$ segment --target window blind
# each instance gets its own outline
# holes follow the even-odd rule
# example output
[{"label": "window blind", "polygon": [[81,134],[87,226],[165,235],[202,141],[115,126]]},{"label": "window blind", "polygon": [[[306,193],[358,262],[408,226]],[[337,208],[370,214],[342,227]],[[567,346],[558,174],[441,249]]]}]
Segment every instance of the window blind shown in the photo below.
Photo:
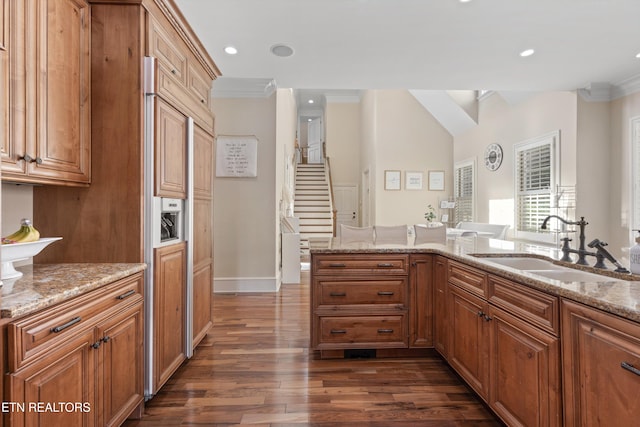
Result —
[{"label": "window blind", "polygon": [[473,163],[455,168],[454,176],[454,189],[455,207],[454,214],[456,223],[462,221],[473,221]]},{"label": "window blind", "polygon": [[525,147],[517,150],[517,170],[516,174],[517,184],[517,227],[518,231],[537,232],[544,218],[551,213],[552,181],[552,156],[551,143],[544,143],[529,148]]}]

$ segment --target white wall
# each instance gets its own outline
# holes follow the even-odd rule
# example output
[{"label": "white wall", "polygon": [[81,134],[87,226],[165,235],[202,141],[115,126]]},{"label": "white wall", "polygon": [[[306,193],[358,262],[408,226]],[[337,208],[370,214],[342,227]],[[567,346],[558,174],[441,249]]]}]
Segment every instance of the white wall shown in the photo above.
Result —
[{"label": "white wall", "polygon": [[[620,256],[628,268],[628,248],[636,243],[632,238],[636,236],[631,230],[632,213],[631,196],[632,185],[631,176],[631,139],[630,120],[634,117],[640,116],[640,92],[612,101],[610,106],[611,134],[608,148],[610,155],[610,168],[607,187],[609,204],[609,222],[610,226],[608,235],[603,239],[609,243],[609,250],[616,256]],[[593,197],[597,199],[598,195],[594,193]],[[602,178],[607,178],[602,175],[597,174]]]},{"label": "white wall", "polygon": [[332,179],[334,184],[360,184],[360,165],[361,131],[360,104],[356,102],[345,103],[335,102],[328,102],[325,108],[326,138],[326,145],[327,155],[330,159],[332,171]]},{"label": "white wall", "polygon": [[[0,229],[3,236],[9,235],[20,228],[22,218],[33,219],[33,187],[29,185],[20,185],[3,183],[1,193],[1,224]],[[32,260],[30,257],[28,260],[17,262],[15,265],[31,264]],[[33,224],[37,228],[37,224]]]},{"label": "white wall", "polygon": [[[445,199],[452,194],[453,138],[425,108],[407,90],[375,90],[375,118],[369,123],[376,128],[372,131],[375,153],[375,224],[380,225],[414,224],[426,222],[424,216],[429,204],[437,208],[440,200]],[[384,170],[401,170],[401,191],[384,190]],[[445,172],[445,191],[428,191],[428,172],[432,170]],[[405,175],[406,171],[423,172],[423,190],[405,190]]]},{"label": "white wall", "polygon": [[216,135],[255,135],[258,139],[257,162],[257,178],[214,178],[214,288],[215,292],[258,290],[273,291],[278,289],[278,280],[276,268],[276,245],[274,241],[276,234],[277,209],[276,196],[276,93],[269,98],[233,99],[214,99],[213,110],[216,116]]},{"label": "white wall", "polygon": [[[476,203],[475,220],[479,222],[508,223],[513,226],[514,180],[514,144],[555,131],[560,131],[561,159],[561,185],[576,185],[576,127],[577,105],[576,94],[571,92],[548,92],[535,95],[515,105],[508,104],[497,92],[480,102],[478,126],[454,138],[454,162],[475,158],[477,160]],[[490,171],[484,165],[484,153],[486,146],[492,143],[500,144],[503,149],[503,163],[497,171]],[[512,226],[507,235],[512,235]]]}]

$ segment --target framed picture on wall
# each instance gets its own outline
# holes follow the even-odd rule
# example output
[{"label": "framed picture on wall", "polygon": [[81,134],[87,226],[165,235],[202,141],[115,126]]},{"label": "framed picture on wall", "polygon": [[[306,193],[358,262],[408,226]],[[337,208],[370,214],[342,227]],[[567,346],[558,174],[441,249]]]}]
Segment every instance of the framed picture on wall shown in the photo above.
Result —
[{"label": "framed picture on wall", "polygon": [[405,190],[422,190],[423,186],[423,173],[418,171],[419,172],[413,171],[405,171]]},{"label": "framed picture on wall", "polygon": [[398,170],[385,170],[384,175],[384,190],[401,190],[401,172]]},{"label": "framed picture on wall", "polygon": [[429,171],[428,174],[429,183],[428,184],[428,189],[432,191],[444,191],[444,171]]}]

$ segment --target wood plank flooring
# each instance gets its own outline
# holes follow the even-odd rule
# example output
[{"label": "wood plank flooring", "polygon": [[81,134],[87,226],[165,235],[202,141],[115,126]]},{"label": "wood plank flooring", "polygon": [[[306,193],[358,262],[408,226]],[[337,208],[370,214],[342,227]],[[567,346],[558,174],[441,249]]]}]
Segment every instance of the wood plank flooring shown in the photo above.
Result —
[{"label": "wood plank flooring", "polygon": [[143,419],[126,421],[125,427],[190,426],[368,426],[376,427],[435,426],[502,426],[438,356],[407,359],[343,359],[321,360],[309,349],[309,275],[303,271],[302,284],[284,285],[279,293],[263,294],[215,295],[214,326],[193,357],[183,365],[154,398],[147,402]]}]

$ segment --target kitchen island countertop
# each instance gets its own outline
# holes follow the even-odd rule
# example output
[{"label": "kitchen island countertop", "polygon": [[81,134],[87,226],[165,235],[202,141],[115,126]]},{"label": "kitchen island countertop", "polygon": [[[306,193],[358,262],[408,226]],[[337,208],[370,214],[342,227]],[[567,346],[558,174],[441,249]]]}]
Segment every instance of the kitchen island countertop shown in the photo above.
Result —
[{"label": "kitchen island countertop", "polygon": [[67,263],[63,264],[36,264],[16,268],[24,275],[17,279],[3,280],[2,295],[0,299],[0,318],[14,318],[32,313],[36,311],[70,299],[146,269],[146,264],[142,263]]},{"label": "kitchen island countertop", "polygon": [[[493,274],[522,283],[530,287],[547,293],[576,301],[628,319],[640,323],[640,275],[621,274],[608,270],[598,270],[588,267],[559,262],[562,254],[558,249],[527,243],[501,240],[479,237],[449,239],[443,244],[431,243],[415,245],[410,237],[406,245],[379,245],[364,243],[354,243],[342,244],[339,238],[327,239],[310,239],[310,252],[312,256],[316,254],[397,253],[432,253],[441,255]],[[570,282],[551,279],[525,271],[490,262],[482,257],[493,256],[523,256],[523,255],[551,260],[557,264],[580,270],[602,274],[602,280],[597,282]],[[596,260],[589,257],[588,261],[593,264]]]}]

